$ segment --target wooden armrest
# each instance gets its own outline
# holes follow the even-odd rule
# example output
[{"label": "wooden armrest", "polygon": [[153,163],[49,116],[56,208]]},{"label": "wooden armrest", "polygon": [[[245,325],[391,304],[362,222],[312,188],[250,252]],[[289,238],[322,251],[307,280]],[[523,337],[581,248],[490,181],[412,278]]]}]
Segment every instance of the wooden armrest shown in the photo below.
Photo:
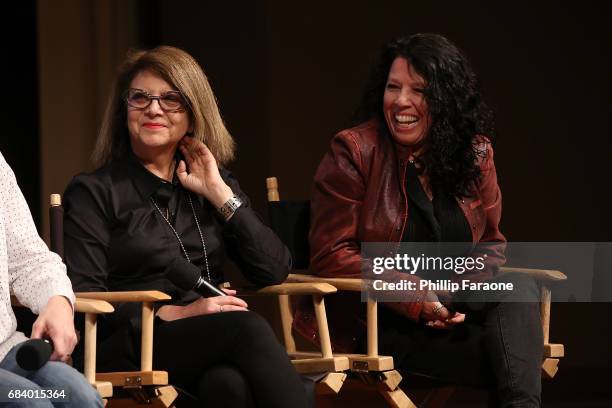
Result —
[{"label": "wooden armrest", "polygon": [[[114,308],[107,302],[101,300],[97,300],[81,298],[77,298],[75,304],[75,311],[82,313],[93,313],[97,314],[110,313],[114,311]],[[26,307],[20,303],[14,295],[11,295],[11,305],[15,307]]]},{"label": "wooden armrest", "polygon": [[[152,371],[153,349],[154,302],[172,299],[169,295],[159,291],[125,291],[123,292],[80,292],[76,294],[78,298],[95,299],[110,302],[142,302],[142,307],[141,348],[141,371],[147,372]],[[85,376],[88,378],[96,373],[89,373]],[[95,367],[95,363],[90,365]]]},{"label": "wooden armrest", "polygon": [[316,283],[324,283],[329,284],[340,290],[360,292],[364,283],[364,279],[356,278],[325,278],[312,275],[300,274],[290,274],[287,279],[287,282]]},{"label": "wooden armrest", "polygon": [[557,270],[551,270],[537,269],[525,268],[505,267],[501,267],[500,270],[501,273],[524,273],[529,275],[537,280],[544,281],[559,281],[566,280],[567,276],[561,272]]},{"label": "wooden armrest", "polygon": [[76,293],[77,298],[82,298],[102,300],[109,302],[154,302],[172,299],[169,295],[159,291],[123,291],[121,292],[80,292]]},{"label": "wooden armrest", "polygon": [[309,282],[307,283],[284,283],[276,285],[273,285],[261,288],[251,288],[247,287],[243,288],[238,288],[238,296],[245,296],[276,295],[324,295],[337,292],[337,288],[327,283]]},{"label": "wooden armrest", "polygon": [[76,312],[85,313],[93,313],[97,314],[110,313],[114,311],[114,309],[112,305],[106,301],[90,299],[81,298],[77,298],[75,304],[75,308]]}]

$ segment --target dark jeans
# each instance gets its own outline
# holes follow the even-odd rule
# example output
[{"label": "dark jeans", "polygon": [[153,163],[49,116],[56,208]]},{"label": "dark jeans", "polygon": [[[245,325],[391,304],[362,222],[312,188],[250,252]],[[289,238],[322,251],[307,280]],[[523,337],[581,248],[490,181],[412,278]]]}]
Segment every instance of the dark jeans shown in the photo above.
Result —
[{"label": "dark jeans", "polygon": [[457,310],[466,314],[466,322],[448,330],[433,329],[421,323],[411,322],[387,309],[379,308],[379,353],[394,356],[395,366],[398,370],[431,377],[453,384],[486,387],[490,392],[491,405],[498,407],[539,407],[541,388],[541,364],[543,356],[543,337],[539,309],[539,292],[537,284],[528,276],[521,274],[507,274],[494,279],[498,281],[512,282],[516,290],[511,292],[497,292],[489,294],[486,300],[482,298],[482,292],[475,293],[463,292],[455,296]]}]

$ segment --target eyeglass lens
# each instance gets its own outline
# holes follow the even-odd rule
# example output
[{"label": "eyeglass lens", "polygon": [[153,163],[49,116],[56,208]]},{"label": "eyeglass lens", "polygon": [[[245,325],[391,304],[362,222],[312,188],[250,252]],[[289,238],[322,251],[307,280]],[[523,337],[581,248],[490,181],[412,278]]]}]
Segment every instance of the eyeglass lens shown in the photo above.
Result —
[{"label": "eyeglass lens", "polygon": [[157,99],[160,105],[163,110],[175,110],[183,108],[183,99],[181,95],[178,91],[170,91],[158,96],[150,95],[145,91],[137,89],[129,89],[126,98],[126,100],[129,106],[140,109],[145,109],[150,105],[153,99]]}]

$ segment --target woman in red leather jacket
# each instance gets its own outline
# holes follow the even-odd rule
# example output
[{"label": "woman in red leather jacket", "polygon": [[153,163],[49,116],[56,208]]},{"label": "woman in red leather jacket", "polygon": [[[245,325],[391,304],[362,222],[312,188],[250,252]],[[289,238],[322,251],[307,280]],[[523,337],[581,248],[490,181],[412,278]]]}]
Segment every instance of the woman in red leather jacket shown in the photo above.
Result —
[{"label": "woman in red leather jacket", "polygon": [[[389,42],[383,49],[366,88],[359,112],[359,124],[336,134],[316,173],[312,198],[312,214],[310,238],[312,272],[323,277],[361,277],[361,244],[365,242],[450,242],[493,243],[487,254],[491,266],[502,264],[505,238],[500,231],[501,199],[490,140],[494,133],[491,113],[482,100],[476,77],[463,54],[443,36],[430,34],[418,34]],[[512,282],[517,291],[496,295],[487,303],[457,302],[457,298],[447,292],[419,289],[406,292],[405,302],[384,304],[379,310],[379,335],[380,353],[394,356],[395,368],[455,383],[488,387],[493,405],[507,407],[540,407],[540,366],[543,353],[543,343],[539,314],[537,285],[528,277],[508,274],[502,280]],[[349,294],[328,299],[328,309],[335,350],[354,351],[363,347],[363,312],[356,301],[349,301]],[[311,339],[317,337],[311,311],[304,307],[297,312],[295,324],[297,330]],[[462,277],[481,282],[493,278],[495,268],[491,267],[478,274],[466,274]],[[410,280],[421,280],[417,275],[406,275]]]}]

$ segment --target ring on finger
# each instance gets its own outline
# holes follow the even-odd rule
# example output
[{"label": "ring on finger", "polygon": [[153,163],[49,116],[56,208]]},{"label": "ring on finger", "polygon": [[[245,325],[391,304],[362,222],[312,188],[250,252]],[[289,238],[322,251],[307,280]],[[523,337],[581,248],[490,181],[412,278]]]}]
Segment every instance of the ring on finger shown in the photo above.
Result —
[{"label": "ring on finger", "polygon": [[447,308],[442,304],[438,304],[440,305],[435,306],[433,310],[433,313],[438,316],[442,315],[441,314],[442,309],[443,309]]},{"label": "ring on finger", "polygon": [[221,305],[219,305],[219,312],[223,312],[223,306]]}]

